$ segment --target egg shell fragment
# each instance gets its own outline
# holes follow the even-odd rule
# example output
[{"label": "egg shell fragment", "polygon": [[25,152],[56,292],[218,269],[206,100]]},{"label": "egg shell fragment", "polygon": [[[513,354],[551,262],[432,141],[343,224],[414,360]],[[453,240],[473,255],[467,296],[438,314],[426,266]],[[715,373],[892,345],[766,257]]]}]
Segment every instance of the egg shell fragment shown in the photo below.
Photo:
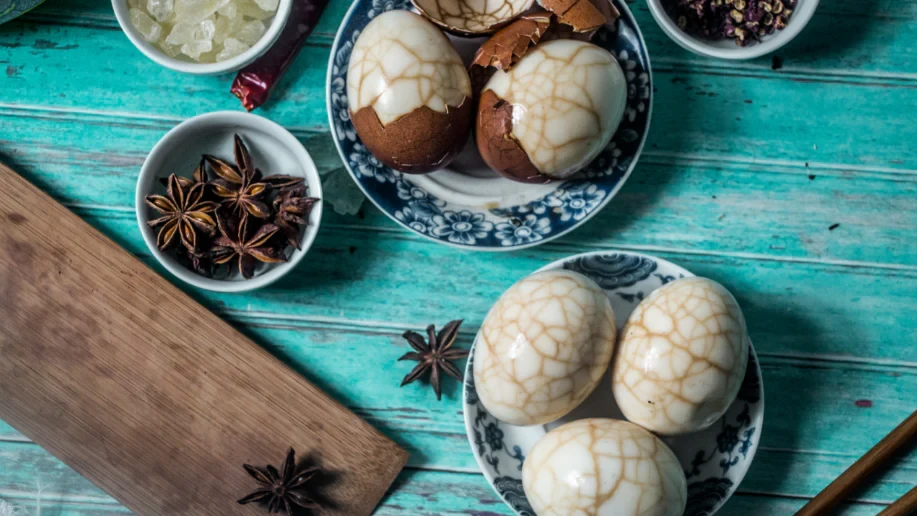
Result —
[{"label": "egg shell fragment", "polygon": [[587,277],[572,271],[554,270],[534,274],[521,280],[507,290],[492,308],[486,317],[476,344],[473,371],[477,394],[483,404],[494,417],[514,425],[545,424],[564,416],[581,403],[595,388],[607,369],[614,351],[616,335],[615,317],[610,302],[600,287]]},{"label": "egg shell fragment", "polygon": [[408,11],[396,10],[380,14],[368,24],[355,43],[348,67],[347,92],[351,118],[361,141],[374,156],[387,166],[406,173],[426,173],[446,166],[461,150],[468,139],[473,111],[469,76],[457,51],[442,32],[422,17]]},{"label": "egg shell fragment", "polygon": [[508,178],[523,182],[542,183],[571,176],[592,161],[606,146],[614,134],[623,116],[627,94],[626,79],[616,59],[607,51],[588,42],[569,40],[556,40],[540,44],[526,53],[509,72],[497,70],[489,80],[481,94],[476,125],[476,142],[481,155],[490,167]]},{"label": "egg shell fragment", "polygon": [[577,33],[587,33],[592,32],[606,25],[612,25],[620,17],[620,13],[614,5],[608,0],[539,0],[540,4],[558,17],[559,22],[569,26]]},{"label": "egg shell fragment", "polygon": [[543,9],[521,15],[511,23],[497,32],[479,47],[469,68],[469,72],[472,82],[473,91],[480,92],[495,70],[508,70],[520,60],[522,56],[537,44],[551,26],[552,20],[551,14]]},{"label": "egg shell fragment", "polygon": [[746,372],[750,345],[743,314],[734,297],[722,285],[705,278],[693,277],[676,280],[654,291],[636,307],[628,319],[617,350],[613,367],[612,387],[615,399],[627,419],[661,435],[677,435],[701,430],[710,426],[722,416],[735,399]]},{"label": "egg shell fragment", "polygon": [[596,418],[575,421],[556,428],[540,439],[529,452],[523,466],[522,475],[523,486],[526,496],[537,516],[681,516],[685,510],[687,497],[686,478],[681,466],[673,452],[658,438],[646,430],[626,421]]}]

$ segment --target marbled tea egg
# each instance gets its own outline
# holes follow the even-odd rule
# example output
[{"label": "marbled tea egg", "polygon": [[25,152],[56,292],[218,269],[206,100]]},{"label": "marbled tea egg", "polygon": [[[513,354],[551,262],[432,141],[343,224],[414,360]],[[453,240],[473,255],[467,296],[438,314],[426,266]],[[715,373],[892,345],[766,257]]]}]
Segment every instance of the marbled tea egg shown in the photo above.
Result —
[{"label": "marbled tea egg", "polygon": [[403,10],[393,10],[377,16],[366,27],[355,42],[350,59],[347,78],[347,99],[354,128],[365,146],[378,160],[390,167],[405,173],[426,173],[446,166],[461,150],[468,140],[472,115],[472,96],[469,76],[457,51],[441,30],[419,15]]},{"label": "marbled tea egg", "polygon": [[585,276],[569,270],[553,270],[534,274],[521,280],[507,290],[492,308],[485,319],[475,348],[473,371],[477,394],[485,407],[496,418],[514,425],[545,424],[564,416],[581,403],[594,389],[608,368],[614,350],[616,335],[615,317],[610,303],[600,286]]},{"label": "marbled tea egg", "polygon": [[701,430],[710,426],[722,416],[735,399],[746,371],[750,346],[744,316],[734,297],[720,284],[706,278],[692,277],[673,281],[653,292],[637,306],[628,319],[614,360],[612,386],[615,399],[627,419],[661,435],[677,435]]},{"label": "marbled tea egg", "polygon": [[573,40],[556,40],[540,44],[527,52],[509,72],[497,70],[485,85],[478,104],[475,137],[478,150],[491,168],[507,178],[522,182],[541,183],[569,177],[591,162],[606,146],[616,131],[624,113],[627,95],[626,80],[618,62],[608,51],[591,43]]},{"label": "marbled tea egg", "polygon": [[685,510],[687,497],[685,474],[674,453],[658,438],[648,431],[629,422],[610,419],[585,419],[569,423],[554,429],[539,440],[530,451],[523,465],[522,477],[525,494],[537,516],[681,516]]}]

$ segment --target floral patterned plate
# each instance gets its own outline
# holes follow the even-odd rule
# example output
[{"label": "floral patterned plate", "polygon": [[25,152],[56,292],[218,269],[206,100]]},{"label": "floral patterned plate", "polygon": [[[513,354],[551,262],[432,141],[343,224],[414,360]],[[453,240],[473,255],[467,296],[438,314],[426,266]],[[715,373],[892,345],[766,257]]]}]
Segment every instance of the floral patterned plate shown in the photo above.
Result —
[{"label": "floral patterned plate", "polygon": [[[752,346],[747,372],[737,398],[722,419],[706,430],[693,434],[663,438],[680,460],[688,481],[688,498],[685,516],[707,516],[716,513],[733,493],[748,471],[759,443],[764,414],[762,375],[755,351]],[[476,393],[473,374],[474,345],[465,370],[464,401],[464,417],[467,435],[479,466],[494,489],[519,516],[535,516],[522,488],[521,471],[526,455],[537,440],[550,430],[566,422],[591,417],[623,418],[612,396],[610,375],[606,376],[591,396],[569,415],[554,423],[543,426],[513,426],[499,421],[487,412]],[[540,270],[561,269],[573,270],[591,278],[603,288],[611,301],[620,329],[637,304],[653,290],[675,279],[692,276],[687,270],[659,258],[633,253],[596,252],[578,255],[552,263]]]},{"label": "floral patterned plate", "polygon": [[[625,72],[628,88],[625,116],[611,142],[594,161],[573,178],[544,185],[526,185],[500,177],[486,167],[471,140],[461,155],[448,168],[425,175],[405,175],[384,166],[369,153],[356,134],[349,116],[346,92],[346,74],[352,48],[361,31],[371,19],[385,11],[411,8],[410,0],[355,0],[345,17],[333,44],[327,82],[327,101],[331,129],[340,155],[352,178],[373,203],[402,226],[423,236],[448,245],[475,250],[514,250],[537,245],[560,236],[578,227],[602,209],[618,191],[632,171],[646,139],[652,107],[652,85],[649,58],[641,33],[626,4],[621,0],[612,0],[622,14],[615,29],[602,29],[592,41],[615,55]],[[451,38],[467,63],[484,39]]]}]

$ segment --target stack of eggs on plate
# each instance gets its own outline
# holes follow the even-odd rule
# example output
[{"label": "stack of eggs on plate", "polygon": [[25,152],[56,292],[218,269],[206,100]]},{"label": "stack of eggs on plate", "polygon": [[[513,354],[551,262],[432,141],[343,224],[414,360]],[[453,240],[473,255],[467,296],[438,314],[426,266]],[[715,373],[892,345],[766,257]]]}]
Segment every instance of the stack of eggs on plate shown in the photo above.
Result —
[{"label": "stack of eggs on plate", "polygon": [[536,273],[520,281],[504,293],[486,317],[475,350],[473,373],[479,399],[493,416],[511,425],[545,425],[564,417],[588,397],[611,366],[613,397],[628,421],[609,419],[583,419],[564,424],[547,433],[534,445],[524,463],[522,474],[524,491],[537,516],[680,516],[686,505],[686,477],[675,455],[656,435],[671,436],[704,430],[721,417],[737,396],[747,365],[750,345],[743,315],[733,296],[717,282],[697,277],[674,280],[651,293],[631,313],[618,339],[613,308],[600,286],[585,276],[567,269]]},{"label": "stack of eggs on plate", "polygon": [[[625,75],[613,55],[588,41],[601,28],[615,23],[619,14],[607,0],[541,0],[542,7],[534,7],[535,0],[413,0],[420,14],[397,10],[377,15],[366,27],[354,44],[348,68],[347,95],[352,122],[365,147],[382,163],[404,173],[426,173],[446,167],[465,146],[473,127],[477,149],[486,163],[496,172],[517,182],[542,183],[569,177],[591,162],[611,140],[623,116],[627,96]],[[491,37],[482,43],[468,69],[444,30],[457,37]]]}]

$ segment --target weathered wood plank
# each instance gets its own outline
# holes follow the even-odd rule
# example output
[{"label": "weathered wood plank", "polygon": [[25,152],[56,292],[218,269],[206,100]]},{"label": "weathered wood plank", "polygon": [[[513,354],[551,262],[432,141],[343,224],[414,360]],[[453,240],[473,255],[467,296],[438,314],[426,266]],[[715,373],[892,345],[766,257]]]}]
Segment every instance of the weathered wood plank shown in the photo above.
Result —
[{"label": "weathered wood plank", "polygon": [[[765,380],[767,417],[754,469],[741,487],[747,491],[804,497],[813,496],[912,411],[912,394],[917,388],[917,369],[839,364],[833,362],[789,360],[762,352],[761,361]],[[397,386],[406,369],[396,360],[407,348],[396,329],[350,329],[340,326],[317,325],[294,328],[246,324],[239,328],[411,452],[413,467],[468,472],[478,471],[467,444],[462,421],[459,384],[447,382],[444,401],[437,404],[425,385]],[[917,453],[913,453],[874,483],[870,489],[858,495],[858,499],[889,502],[916,484]],[[14,438],[19,434],[0,424],[0,440]],[[0,442],[0,449],[23,449],[24,442]],[[464,331],[456,345],[468,347],[473,336]],[[5,475],[0,467],[0,485],[17,468]],[[758,340],[760,350],[767,348]]]},{"label": "weathered wood plank", "polygon": [[[817,77],[785,81],[778,76],[766,79],[740,71],[700,74],[696,68],[662,68],[656,71],[657,102],[648,150],[663,155],[716,157],[725,161],[778,162],[802,170],[805,162],[840,171],[861,169],[913,173],[917,168],[917,149],[907,143],[917,136],[909,116],[900,107],[915,104],[917,88],[868,83],[818,82]],[[114,31],[101,31],[83,27],[21,24],[22,31],[4,33],[0,57],[7,67],[0,103],[117,112],[127,109],[161,117],[182,118],[220,109],[239,109],[238,101],[227,92],[231,77],[193,77],[175,73],[141,57],[126,38]],[[260,112],[284,125],[316,129],[327,128],[324,100],[328,47],[306,46],[271,105]],[[49,77],[67,77],[68,81],[55,81],[44,87]],[[881,144],[882,152],[872,152]]]},{"label": "weathered wood plank", "polygon": [[[644,246],[696,252],[758,254],[783,258],[917,264],[917,210],[912,209],[917,197],[917,174],[908,177],[916,181],[897,181],[901,176],[831,173],[813,170],[789,173],[781,167],[762,165],[732,169],[716,163],[692,162],[675,165],[650,157],[641,165],[611,204],[590,223],[579,229],[564,241],[596,246]],[[152,121],[140,126],[95,119],[0,117],[0,153],[6,153],[29,178],[64,202],[129,209],[133,206],[136,176],[146,153],[172,124]],[[322,172],[341,166],[329,134],[298,133]],[[391,228],[396,226],[370,208],[366,220],[328,214],[326,222]]]},{"label": "weathered wood plank", "polygon": [[[495,495],[481,475],[436,471],[406,470],[399,476],[389,494],[374,514],[385,516],[401,516],[408,514],[413,516],[508,515],[513,514]],[[27,510],[35,506],[36,480],[41,480],[43,491],[43,509],[55,511],[60,508],[65,516],[123,513],[115,502],[67,468],[51,459],[39,447],[28,446],[17,449],[0,448],[0,457],[18,461],[20,465],[18,477],[13,479],[0,478],[0,497]],[[765,494],[754,494],[743,487],[724,508],[723,514],[745,514],[767,516],[791,514],[805,503],[808,498],[788,498]],[[874,515],[888,500],[872,500],[868,503],[847,504],[845,515]],[[90,512],[72,508],[81,505],[96,508]]]},{"label": "weathered wood plank", "polygon": [[[909,43],[917,39],[917,11],[912,4],[885,0],[866,2],[859,0],[837,0],[822,4],[803,34],[777,55],[784,57],[779,74],[786,75],[809,76],[817,80],[827,79],[826,73],[838,78],[865,79],[893,83],[909,83],[917,79],[917,52]],[[772,60],[769,56],[746,63],[726,63],[697,56],[683,50],[668,39],[651,17],[645,4],[640,2],[630,4],[652,52],[654,61],[660,68],[692,64],[709,72],[745,70],[771,77]],[[68,2],[49,3],[25,17],[28,21],[57,24],[73,24],[117,30],[118,25],[107,3],[90,0],[72,0]],[[347,0],[330,4],[310,40],[313,45],[330,45],[337,27],[349,6]]]},{"label": "weathered wood plank", "polygon": [[[584,250],[583,244],[564,241],[494,259],[490,254],[458,252],[397,229],[375,233],[370,240],[363,228],[325,224],[307,260],[278,284],[242,297],[197,291],[190,293],[213,309],[229,314],[269,314],[276,321],[348,321],[397,329],[403,326],[421,327],[444,318],[465,317],[468,329],[480,324],[493,301],[522,274],[528,273],[553,260]],[[680,264],[696,273],[721,281],[736,294],[747,316],[751,335],[763,353],[802,357],[811,356],[851,362],[865,361],[910,365],[917,364],[917,350],[911,346],[889,346],[889,342],[909,342],[917,330],[917,321],[912,316],[913,294],[917,271],[846,265],[762,260],[755,258],[663,251],[655,253]],[[110,213],[98,218],[95,212],[84,212],[90,222],[151,264],[131,213]]]}]

